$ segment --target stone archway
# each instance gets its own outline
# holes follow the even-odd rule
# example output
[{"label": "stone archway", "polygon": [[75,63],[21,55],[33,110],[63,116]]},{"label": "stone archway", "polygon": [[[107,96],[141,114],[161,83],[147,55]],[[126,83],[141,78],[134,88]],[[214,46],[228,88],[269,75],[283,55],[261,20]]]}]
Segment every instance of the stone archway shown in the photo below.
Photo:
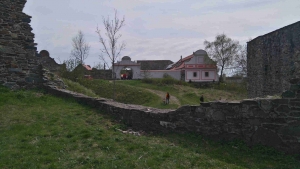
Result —
[{"label": "stone archway", "polygon": [[[114,64],[114,68],[115,68],[114,72],[116,73],[116,78],[119,79],[123,79],[121,75],[127,72],[129,76],[128,77],[131,79],[139,79],[140,77],[140,64],[130,60],[132,59],[128,56],[125,56],[121,59],[122,60],[115,63]],[[126,79],[128,79],[127,76],[127,75],[126,74]]]},{"label": "stone archway", "polygon": [[125,66],[124,68],[120,70],[120,75],[122,80],[128,80],[133,78],[133,75],[134,73],[132,68],[128,67]]}]

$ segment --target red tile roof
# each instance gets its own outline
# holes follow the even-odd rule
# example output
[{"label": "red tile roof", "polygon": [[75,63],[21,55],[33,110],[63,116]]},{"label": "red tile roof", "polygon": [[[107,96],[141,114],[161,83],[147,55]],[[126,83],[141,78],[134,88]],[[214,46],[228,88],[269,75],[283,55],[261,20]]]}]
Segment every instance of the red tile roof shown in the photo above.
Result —
[{"label": "red tile roof", "polygon": [[82,64],[82,66],[88,70],[92,70],[93,69],[89,66],[91,65],[86,65]]},{"label": "red tile roof", "polygon": [[185,67],[185,61],[186,61],[190,60],[193,56],[193,53],[192,55],[185,57],[176,62],[170,70],[176,70],[181,69]]}]

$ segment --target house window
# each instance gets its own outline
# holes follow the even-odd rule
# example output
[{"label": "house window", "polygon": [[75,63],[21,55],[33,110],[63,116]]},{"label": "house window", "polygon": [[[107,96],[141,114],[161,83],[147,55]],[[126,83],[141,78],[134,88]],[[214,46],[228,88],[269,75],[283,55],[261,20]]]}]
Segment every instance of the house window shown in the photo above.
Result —
[{"label": "house window", "polygon": [[205,72],[205,77],[209,77],[209,72]]},{"label": "house window", "polygon": [[193,77],[197,77],[197,72],[193,72]]}]

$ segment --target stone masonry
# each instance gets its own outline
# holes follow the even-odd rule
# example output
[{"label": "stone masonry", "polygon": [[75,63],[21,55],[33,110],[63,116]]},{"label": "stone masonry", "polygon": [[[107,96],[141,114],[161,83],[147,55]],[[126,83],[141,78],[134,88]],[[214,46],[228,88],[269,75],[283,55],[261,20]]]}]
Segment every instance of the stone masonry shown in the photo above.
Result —
[{"label": "stone masonry", "polygon": [[135,130],[143,130],[147,132],[191,132],[200,134],[216,140],[227,140],[238,139],[243,140],[249,145],[260,144],[270,146],[290,154],[296,154],[300,152],[300,98],[278,99],[258,99],[260,100],[249,99],[234,103],[222,102],[210,102],[195,106],[186,105],[176,110],[171,110],[151,108],[137,105],[124,104],[105,99],[92,98],[87,96],[62,89],[58,89],[52,86],[46,85],[46,89],[52,94],[62,97],[71,97],[81,103],[87,104],[111,114],[131,128]]},{"label": "stone masonry", "polygon": [[42,65],[44,69],[46,69],[52,72],[57,72],[61,69],[62,65],[63,64],[57,64],[55,60],[53,60],[55,59],[50,57],[50,53],[46,50],[41,50],[37,56],[36,58],[38,63]]},{"label": "stone masonry", "polygon": [[259,97],[269,95],[280,94],[286,90],[290,88],[290,79],[295,77],[296,69],[300,64],[300,21],[295,23],[279,29],[262,36],[260,36],[248,42],[247,47],[248,56],[247,57],[247,63],[248,71],[247,75],[248,83],[248,98]]},{"label": "stone masonry", "polygon": [[34,35],[31,31],[32,29],[29,24],[31,20],[31,16],[26,15],[22,11],[27,0],[1,0],[0,3],[0,84],[4,84],[3,85],[13,89],[24,88],[28,88],[36,86],[42,82],[42,75],[41,66],[38,66],[36,58],[36,45],[34,42]]}]

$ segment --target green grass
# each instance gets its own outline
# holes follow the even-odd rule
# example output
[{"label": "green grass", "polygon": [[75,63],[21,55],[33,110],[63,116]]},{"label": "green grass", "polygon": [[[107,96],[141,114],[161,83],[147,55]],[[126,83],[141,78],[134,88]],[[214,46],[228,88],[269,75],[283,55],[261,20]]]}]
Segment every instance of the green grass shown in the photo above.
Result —
[{"label": "green grass", "polygon": [[140,137],[119,132],[116,128],[126,129],[126,126],[118,123],[112,118],[104,112],[77,103],[71,99],[63,99],[48,95],[40,91],[11,91],[0,86],[0,168],[98,168],[108,169],[113,168],[168,168],[172,169],[177,168],[272,168],[296,168],[300,166],[300,162],[296,160],[293,156],[287,156],[274,150],[264,147],[254,147],[252,150],[239,141],[226,143],[210,141],[198,135],[192,134],[169,134],[159,135],[146,133]]},{"label": "green grass", "polygon": [[[226,101],[241,100],[247,98],[247,93],[245,84],[228,83],[224,83],[212,85],[209,85],[209,87],[199,87],[199,85],[195,83],[190,83],[184,82],[168,77],[165,78],[157,79],[127,80],[116,80],[115,88],[113,88],[113,81],[101,80],[97,80],[77,79],[76,83],[66,79],[64,79],[65,83],[69,86],[68,89],[69,90],[85,94],[89,96],[96,97],[101,97],[111,99],[113,98],[113,91],[115,91],[115,100],[122,103],[129,104],[134,104],[163,109],[174,109],[178,108],[183,105],[199,105],[199,99],[202,94],[204,97],[204,101],[209,102],[207,101],[226,100]],[[147,89],[155,90],[165,92],[170,92],[171,97],[175,97],[179,100],[179,104],[170,102],[172,103],[168,105],[163,104],[164,96],[158,95],[154,93],[148,91]]]},{"label": "green grass", "polygon": [[[139,87],[135,86],[131,86],[124,84],[116,83],[114,89],[113,85],[113,81],[99,80],[93,80],[79,79],[77,84],[84,87],[89,89],[94,92],[97,96],[105,98],[112,99],[113,97],[113,91],[115,91],[115,100],[122,103],[129,104],[133,104],[164,109],[174,109],[178,107],[177,105],[171,104],[167,105],[163,104],[162,99],[163,98],[161,98],[155,94],[148,91],[144,88]],[[70,90],[78,92],[78,90],[74,89]]]},{"label": "green grass", "polygon": [[[126,81],[118,81],[118,83],[136,87],[146,88],[150,89],[163,91],[166,92],[170,92],[171,96],[176,96],[179,100],[181,105],[187,105],[185,104],[194,105],[198,105],[199,103],[199,99],[201,95],[204,95],[204,101],[213,101],[218,100],[221,98],[223,100],[225,99],[230,101],[237,100],[241,100],[247,98],[246,93],[247,92],[242,92],[243,88],[241,86],[240,88],[242,89],[234,91],[235,90],[229,90],[233,87],[234,88],[231,84],[227,85],[224,85],[225,87],[218,89],[217,85],[215,85],[209,88],[205,87],[201,88],[198,88],[192,87],[188,85],[167,84],[159,83],[154,85],[151,83],[145,83],[141,80],[130,80]],[[235,87],[239,87],[239,86],[235,86]],[[228,86],[231,88],[229,89]]]},{"label": "green grass", "polygon": [[100,97],[93,92],[95,91],[92,91],[92,90],[85,87],[76,82],[72,81],[68,79],[63,78],[62,80],[64,81],[65,85],[67,85],[67,90],[73,91],[84,94],[85,95],[92,97]]}]

